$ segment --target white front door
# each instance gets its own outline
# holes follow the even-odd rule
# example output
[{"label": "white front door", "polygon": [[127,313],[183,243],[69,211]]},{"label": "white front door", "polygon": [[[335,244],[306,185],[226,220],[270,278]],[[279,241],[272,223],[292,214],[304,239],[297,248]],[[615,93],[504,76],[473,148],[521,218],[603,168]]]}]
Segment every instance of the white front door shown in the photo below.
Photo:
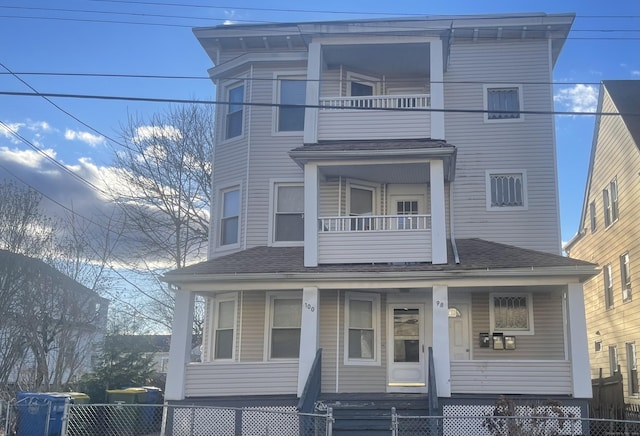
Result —
[{"label": "white front door", "polygon": [[427,392],[425,341],[425,326],[424,322],[425,305],[420,303],[388,304],[388,392]]},{"label": "white front door", "polygon": [[449,333],[450,355],[450,360],[470,360],[470,345],[469,322],[469,305],[466,303],[459,303],[457,304],[449,302]]}]

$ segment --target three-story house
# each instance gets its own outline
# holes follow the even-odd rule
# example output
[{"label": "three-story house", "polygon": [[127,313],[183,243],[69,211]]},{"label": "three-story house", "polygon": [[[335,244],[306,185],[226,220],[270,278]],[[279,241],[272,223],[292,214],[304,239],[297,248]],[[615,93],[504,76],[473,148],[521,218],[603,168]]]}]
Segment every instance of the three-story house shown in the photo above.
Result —
[{"label": "three-story house", "polygon": [[[225,26],[193,30],[215,66],[209,70],[219,103],[215,118],[217,140],[213,160],[213,202],[209,261],[165,274],[177,293],[166,398],[223,404],[226,397],[277,398],[285,405],[296,405],[315,366],[321,368],[319,400],[336,404],[341,398],[366,399],[399,393],[423,396],[430,391],[441,399],[442,413],[479,413],[501,394],[521,394],[543,398],[558,396],[578,412],[591,395],[582,282],[595,273],[595,265],[561,256],[551,73],[575,17],[571,14],[522,14]],[[188,363],[194,296],[205,298],[207,318],[201,363]]]}]

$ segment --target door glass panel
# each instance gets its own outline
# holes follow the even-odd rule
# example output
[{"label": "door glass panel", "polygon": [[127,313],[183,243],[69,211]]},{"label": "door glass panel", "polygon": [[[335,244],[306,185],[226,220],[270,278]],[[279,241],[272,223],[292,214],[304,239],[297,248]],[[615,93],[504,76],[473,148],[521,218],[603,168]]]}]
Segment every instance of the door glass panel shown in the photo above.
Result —
[{"label": "door glass panel", "polygon": [[394,362],[420,362],[420,336],[419,309],[401,308],[403,309],[394,309]]}]

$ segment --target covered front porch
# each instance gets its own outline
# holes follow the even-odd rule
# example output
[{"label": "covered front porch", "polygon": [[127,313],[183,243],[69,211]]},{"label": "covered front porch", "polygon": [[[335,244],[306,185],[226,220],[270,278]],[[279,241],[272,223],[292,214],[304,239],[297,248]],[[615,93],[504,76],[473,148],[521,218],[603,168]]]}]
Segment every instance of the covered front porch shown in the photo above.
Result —
[{"label": "covered front porch", "polygon": [[[553,271],[495,271],[486,274],[458,269],[454,275],[430,265],[412,268],[389,265],[348,272],[331,265],[324,274],[295,272],[300,268],[294,262],[286,280],[278,275],[268,280],[263,272],[234,283],[228,274],[217,274],[217,281],[194,280],[177,291],[176,316],[166,393],[169,399],[275,394],[301,396],[318,349],[322,349],[320,386],[323,394],[366,393],[425,393],[429,391],[427,349],[433,348],[435,379],[438,397],[445,398],[465,394],[499,394],[564,395],[582,399],[590,396],[582,291],[582,285],[564,269]],[[208,299],[208,317],[202,363],[190,363],[183,357],[184,345],[190,334],[190,317],[196,293]],[[510,303],[518,321],[510,326],[499,323],[509,319],[495,311]],[[230,354],[222,348],[231,340]],[[462,249],[468,248],[464,241],[458,241]],[[490,338],[490,347],[483,342],[485,337]]]}]

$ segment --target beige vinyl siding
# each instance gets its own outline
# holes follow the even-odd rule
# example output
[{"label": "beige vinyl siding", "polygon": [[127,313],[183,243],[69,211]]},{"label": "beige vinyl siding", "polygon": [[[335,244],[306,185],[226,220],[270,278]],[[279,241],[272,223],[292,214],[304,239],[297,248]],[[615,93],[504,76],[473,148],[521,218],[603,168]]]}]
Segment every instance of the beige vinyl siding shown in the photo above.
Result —
[{"label": "beige vinyl siding", "polygon": [[319,217],[327,217],[340,216],[341,214],[338,209],[339,195],[345,196],[344,185],[341,192],[339,184],[341,180],[336,179],[320,183],[319,192]]},{"label": "beige vinyl siding", "polygon": [[431,232],[427,230],[403,230],[391,231],[387,230],[383,232],[335,232],[319,233],[318,238],[318,262],[328,264],[332,263],[407,262],[426,262],[431,260]]},{"label": "beige vinyl siding", "polygon": [[[506,361],[519,360],[565,360],[563,304],[562,289],[558,289],[554,291],[533,291],[533,311],[534,335],[516,335],[516,350],[494,350],[490,348],[480,348],[478,338],[480,333],[491,333],[489,307],[489,292],[472,292],[472,333],[471,340],[474,360],[502,360]],[[495,292],[502,291],[497,287]]]},{"label": "beige vinyl siding", "polygon": [[185,386],[185,397],[201,397],[231,395],[263,395],[286,394],[296,394],[297,390],[298,361],[281,362],[232,364],[204,363],[188,365],[186,369]]},{"label": "beige vinyl siding", "polygon": [[[250,115],[251,119],[248,193],[249,197],[248,201],[249,209],[246,238],[247,249],[254,246],[263,246],[268,244],[269,202],[270,182],[279,178],[303,180],[303,171],[288,155],[289,150],[303,145],[303,131],[293,135],[274,134],[275,109],[267,106],[256,106],[251,108]],[[252,101],[270,104],[274,102],[274,66],[254,68],[254,77],[260,80],[254,80],[252,88]],[[306,64],[302,64],[278,67],[277,72],[285,74],[295,74],[306,71]]]},{"label": "beige vinyl siding", "polygon": [[241,362],[252,362],[263,361],[264,355],[265,319],[266,315],[265,312],[266,296],[265,292],[245,292],[241,293],[238,304],[242,306],[242,321],[241,332],[237,332],[236,335],[242,334],[241,340],[236,336],[236,342],[241,342],[239,358]]},{"label": "beige vinyl siding", "polygon": [[341,91],[341,84],[343,84],[344,80],[341,83],[340,73],[340,69],[323,70],[321,74],[320,91],[320,97],[332,97],[345,95]]},{"label": "beige vinyl siding", "polygon": [[[600,122],[590,184],[585,204],[596,203],[597,229],[591,233],[589,213],[581,225],[585,233],[569,251],[570,256],[596,263],[601,267],[611,263],[613,284],[613,308],[606,310],[602,272],[584,284],[588,344],[590,355],[592,377],[597,377],[601,367],[605,376],[609,375],[608,346],[616,345],[623,378],[625,396],[629,399],[626,342],[634,342],[640,351],[640,228],[640,184],[637,179],[640,168],[640,151],[620,116],[602,116]],[[602,191],[615,177],[617,181],[619,219],[606,228],[604,222]],[[623,302],[620,268],[620,255],[629,252],[631,273],[632,301]],[[614,112],[618,111],[606,92],[603,97],[602,112]],[[595,351],[595,341],[601,341],[602,351]],[[635,395],[632,401],[638,401]]]},{"label": "beige vinyl siding", "polygon": [[[475,237],[547,252],[558,253],[560,249],[553,122],[551,115],[524,115],[523,121],[485,122],[483,113],[445,113],[446,140],[458,147],[455,187],[455,225],[457,238]],[[551,81],[547,41],[528,41],[456,42],[452,45],[447,70],[444,76],[445,109],[483,109],[483,83],[522,84],[524,110],[549,111],[553,109],[552,96],[547,83]],[[486,170],[527,170],[528,210],[486,211],[485,174]]]},{"label": "beige vinyl siding", "polygon": [[453,394],[509,394],[570,395],[572,391],[570,362],[564,361],[491,361],[487,362],[465,361],[456,361],[451,363],[451,389]]}]

